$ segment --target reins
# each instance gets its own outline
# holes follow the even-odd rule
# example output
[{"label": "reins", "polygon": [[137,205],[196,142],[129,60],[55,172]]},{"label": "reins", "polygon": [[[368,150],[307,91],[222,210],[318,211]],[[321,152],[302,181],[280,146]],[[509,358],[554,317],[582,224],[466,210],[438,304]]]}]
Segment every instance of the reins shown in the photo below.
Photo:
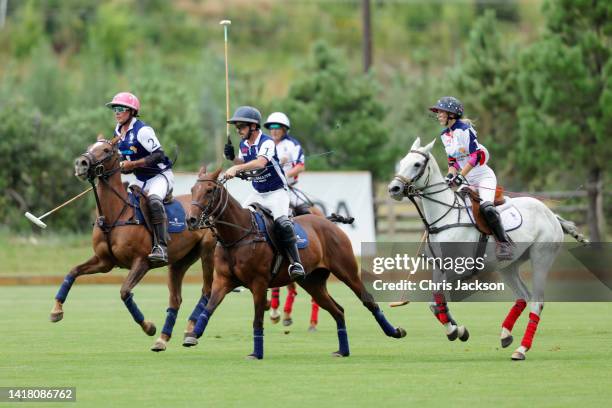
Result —
[{"label": "reins", "polygon": [[[409,152],[419,154],[425,157],[425,162],[418,174],[414,178],[410,179],[398,174],[394,176],[394,180],[398,181],[403,185],[402,194],[410,200],[414,205],[426,229],[428,236],[431,234],[436,234],[447,229],[459,227],[473,227],[474,223],[460,223],[462,209],[467,212],[467,207],[460,203],[458,192],[453,192],[454,196],[453,204],[449,204],[433,198],[431,196],[450,189],[446,182],[435,183],[430,185],[429,180],[431,173],[428,166],[431,156],[415,149]],[[434,202],[449,208],[446,212],[433,222],[429,223],[423,213],[420,207],[416,201],[415,197]],[[458,210],[457,223],[444,225],[440,227],[434,226],[447,216],[453,209]],[[425,171],[429,171],[428,172],[424,188],[418,189],[413,184],[424,175]],[[444,187],[436,191],[426,192],[426,190],[439,186]]]}]

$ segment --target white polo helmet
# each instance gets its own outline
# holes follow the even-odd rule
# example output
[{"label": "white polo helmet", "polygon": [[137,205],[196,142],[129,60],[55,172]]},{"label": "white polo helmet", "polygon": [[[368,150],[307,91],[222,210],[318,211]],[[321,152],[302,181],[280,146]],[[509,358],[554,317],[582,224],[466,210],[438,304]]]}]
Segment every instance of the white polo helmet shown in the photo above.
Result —
[{"label": "white polo helmet", "polygon": [[288,129],[290,129],[290,121],[286,114],[282,112],[275,112],[271,114],[270,114],[264,124],[265,129],[269,129],[271,124],[278,124],[284,126]]}]

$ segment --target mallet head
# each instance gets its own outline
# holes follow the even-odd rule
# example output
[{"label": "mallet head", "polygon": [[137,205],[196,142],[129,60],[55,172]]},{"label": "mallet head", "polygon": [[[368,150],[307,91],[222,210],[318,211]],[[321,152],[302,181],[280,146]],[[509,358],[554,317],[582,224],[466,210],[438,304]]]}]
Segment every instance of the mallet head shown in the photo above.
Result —
[{"label": "mallet head", "polygon": [[36,225],[43,229],[47,227],[47,225],[38,218],[29,212],[26,212],[25,215],[26,219],[27,218]]},{"label": "mallet head", "polygon": [[223,20],[218,24],[223,25],[231,25],[231,20]]}]

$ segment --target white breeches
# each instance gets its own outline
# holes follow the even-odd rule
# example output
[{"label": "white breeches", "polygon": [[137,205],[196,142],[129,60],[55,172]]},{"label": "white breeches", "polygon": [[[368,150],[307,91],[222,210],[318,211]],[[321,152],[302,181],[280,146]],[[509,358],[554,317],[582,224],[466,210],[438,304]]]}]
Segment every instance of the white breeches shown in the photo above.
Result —
[{"label": "white breeches", "polygon": [[174,176],[172,170],[165,170],[163,173],[159,174],[152,178],[144,182],[137,180],[133,183],[141,187],[144,192],[149,196],[156,195],[163,199],[165,198],[169,190],[174,187]]},{"label": "white breeches", "polygon": [[255,191],[244,201],[243,206],[245,208],[252,203],[258,203],[267,208],[271,211],[275,220],[282,216],[288,216],[289,212],[289,195],[285,189],[282,188],[274,191],[262,193]]},{"label": "white breeches", "polygon": [[496,176],[492,169],[486,165],[484,166],[475,168],[469,172],[466,178],[470,185],[477,188],[482,202],[488,201],[492,203],[494,202],[495,192],[497,184]]}]

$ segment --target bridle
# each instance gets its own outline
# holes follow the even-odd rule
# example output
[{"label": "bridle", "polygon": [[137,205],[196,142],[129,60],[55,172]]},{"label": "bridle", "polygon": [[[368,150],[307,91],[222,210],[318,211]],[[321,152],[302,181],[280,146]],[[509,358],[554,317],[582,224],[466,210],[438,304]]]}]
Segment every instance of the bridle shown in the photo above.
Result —
[{"label": "bridle", "polygon": [[[461,210],[467,210],[466,206],[461,204],[458,192],[454,192],[454,200],[452,205],[430,197],[451,188],[445,181],[429,185],[429,181],[431,174],[429,163],[432,155],[416,150],[410,150],[410,153],[415,153],[425,157],[425,162],[415,177],[411,179],[399,174],[394,175],[393,180],[398,181],[402,186],[402,195],[410,199],[416,208],[428,234],[436,234],[446,229],[457,227],[473,226],[473,223],[460,223]],[[449,208],[444,214],[434,221],[430,223],[427,221],[420,207],[415,200],[416,197],[434,202]],[[435,226],[438,222],[445,218],[453,209],[459,210],[458,212],[457,223],[444,225],[440,227]],[[420,188],[415,187],[414,183],[424,176],[426,170],[427,174],[424,184],[424,187]],[[436,186],[442,186],[442,188],[435,191],[426,191]]]},{"label": "bridle", "polygon": [[[117,145],[110,141],[103,139],[97,141],[110,145],[111,149],[101,158],[96,160],[92,149],[91,148],[79,156],[85,158],[89,165],[87,172],[87,180],[92,186],[99,216],[95,224],[101,229],[105,236],[111,257],[118,266],[120,264],[113,253],[110,237],[110,233],[113,228],[117,226],[132,225],[139,225],[138,222],[132,220],[124,221],[119,221],[128,208],[136,208],[132,204],[121,195],[109,182],[109,178],[121,170],[119,163],[120,157],[118,153]],[[106,221],[98,194],[98,185],[95,183],[96,179],[106,185],[123,203],[123,207],[114,221],[110,223]],[[110,165],[108,170],[105,169],[107,163],[114,158],[116,160]]]},{"label": "bridle", "polygon": [[[96,178],[107,179],[120,170],[119,166],[115,167],[119,160],[118,149],[112,142],[104,139],[97,142],[108,144],[111,148],[101,159],[97,160],[95,158],[91,148],[78,157],[84,157],[87,161],[89,165],[87,176],[88,181],[92,182]],[[110,170],[105,170],[105,163],[109,161],[114,157],[115,161],[110,168]]]},{"label": "bridle", "polygon": [[[251,224],[250,228],[245,228],[244,226],[221,220],[220,218],[226,210],[229,204],[230,194],[224,186],[227,180],[223,179],[219,181],[208,178],[198,178],[196,183],[208,182],[212,182],[215,186],[212,191],[206,194],[213,194],[207,205],[203,205],[199,202],[195,200],[191,200],[191,205],[201,209],[196,228],[201,229],[210,229],[217,240],[224,248],[229,248],[234,246],[242,241],[248,236],[254,233],[259,233],[253,217],[251,217]],[[225,242],[220,236],[218,230],[218,224],[227,225],[244,231],[244,234],[234,241],[229,243]]]}]

